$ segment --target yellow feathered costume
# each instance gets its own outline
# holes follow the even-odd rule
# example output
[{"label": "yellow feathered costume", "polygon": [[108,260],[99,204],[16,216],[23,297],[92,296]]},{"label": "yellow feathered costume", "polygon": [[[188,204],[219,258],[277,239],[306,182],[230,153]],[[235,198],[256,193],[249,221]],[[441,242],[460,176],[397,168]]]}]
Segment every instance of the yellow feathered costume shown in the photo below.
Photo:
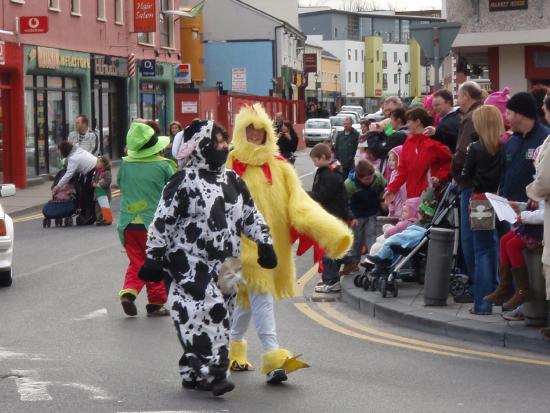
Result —
[{"label": "yellow feathered costume", "polygon": [[[274,269],[264,269],[258,265],[257,247],[253,242],[243,237],[241,258],[243,277],[247,283],[238,291],[238,304],[244,306],[249,306],[248,293],[271,293],[275,299],[288,298],[294,296],[295,268],[291,243],[291,228],[316,241],[330,258],[339,258],[344,256],[352,244],[353,238],[352,232],[344,223],[328,213],[304,191],[293,166],[279,156],[274,129],[271,120],[261,105],[258,103],[242,108],[235,120],[232,144],[233,148],[229,155],[227,166],[235,170],[245,182],[257,207],[269,226],[279,265]],[[281,360],[287,362],[291,357],[287,350],[279,349],[272,355],[264,353],[262,372],[275,365],[278,369]],[[246,141],[246,128],[250,125],[266,131],[266,141],[262,146]],[[233,341],[230,345],[230,359],[246,364],[246,345]]]}]

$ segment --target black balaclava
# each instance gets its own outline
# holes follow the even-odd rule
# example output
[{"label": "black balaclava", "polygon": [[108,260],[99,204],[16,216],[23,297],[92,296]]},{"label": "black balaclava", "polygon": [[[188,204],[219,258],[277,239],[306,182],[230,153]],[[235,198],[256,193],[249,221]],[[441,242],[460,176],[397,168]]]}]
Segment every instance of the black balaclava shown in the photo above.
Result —
[{"label": "black balaclava", "polygon": [[207,120],[195,120],[184,130],[184,142],[189,142],[194,144],[195,148],[189,156],[189,162],[185,168],[195,168],[212,172],[221,172],[224,168],[229,152],[227,148],[223,150],[216,150],[216,143],[215,139],[212,135],[214,128],[214,122]]}]

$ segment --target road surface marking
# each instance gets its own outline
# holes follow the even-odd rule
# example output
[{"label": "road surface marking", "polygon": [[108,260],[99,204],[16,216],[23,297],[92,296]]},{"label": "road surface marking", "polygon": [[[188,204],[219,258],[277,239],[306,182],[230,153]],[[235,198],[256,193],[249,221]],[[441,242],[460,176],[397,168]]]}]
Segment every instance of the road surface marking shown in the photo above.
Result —
[{"label": "road surface marking", "polygon": [[299,176],[300,179],[313,174],[317,171],[315,170],[313,171],[312,171],[303,175]]},{"label": "road surface marking", "polygon": [[80,321],[87,320],[104,317],[107,316],[108,312],[106,308],[102,308],[102,309],[97,310],[90,313],[82,317],[76,318],[72,320],[76,321]]},{"label": "road surface marking", "polygon": [[17,388],[21,401],[48,401],[52,399],[47,390],[47,386],[52,383],[39,380],[38,372],[34,370],[12,370],[13,377],[15,380]]},{"label": "road surface marking", "polygon": [[300,278],[296,280],[295,289],[295,297],[299,297],[303,296],[304,292],[305,285],[316,275],[318,274],[318,266],[317,264],[312,267],[302,276]]},{"label": "road surface marking", "polygon": [[95,400],[110,400],[114,397],[109,396],[107,392],[100,388],[95,386],[78,383],[60,383],[62,386],[75,388],[91,394],[90,399]]}]

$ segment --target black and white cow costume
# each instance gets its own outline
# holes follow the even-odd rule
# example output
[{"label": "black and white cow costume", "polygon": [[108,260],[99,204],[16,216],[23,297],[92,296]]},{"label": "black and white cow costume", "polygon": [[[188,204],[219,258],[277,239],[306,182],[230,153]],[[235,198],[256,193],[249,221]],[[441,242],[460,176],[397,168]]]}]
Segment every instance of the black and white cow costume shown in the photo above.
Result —
[{"label": "black and white cow costume", "polygon": [[171,178],[164,190],[149,231],[147,245],[147,260],[140,273],[140,277],[160,279],[164,270],[168,272],[173,280],[168,299],[170,310],[184,353],[179,362],[182,383],[185,387],[212,388],[215,395],[222,394],[232,388],[216,392],[216,383],[229,383],[226,379],[229,365],[228,352],[228,340],[229,318],[226,303],[217,283],[220,268],[227,257],[239,257],[241,249],[241,233],[257,243],[259,256],[258,263],[267,268],[274,268],[277,262],[268,228],[261,214],[257,210],[245,184],[232,170],[226,170],[224,165],[228,154],[227,147],[220,151],[216,146],[216,133],[221,130],[211,121],[196,121],[184,130],[184,144],[191,145],[192,149],[186,167]]}]

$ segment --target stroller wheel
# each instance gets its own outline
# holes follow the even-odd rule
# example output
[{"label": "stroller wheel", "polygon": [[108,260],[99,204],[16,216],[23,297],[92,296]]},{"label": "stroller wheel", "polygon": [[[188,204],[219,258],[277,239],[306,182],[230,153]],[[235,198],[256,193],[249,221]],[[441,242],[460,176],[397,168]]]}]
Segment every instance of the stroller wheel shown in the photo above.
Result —
[{"label": "stroller wheel", "polygon": [[45,228],[47,227],[47,218],[44,218],[42,224],[44,229]]},{"label": "stroller wheel", "polygon": [[386,298],[387,292],[387,287],[388,287],[386,279],[385,278],[379,281],[379,290],[383,298]]},{"label": "stroller wheel", "polygon": [[398,296],[398,284],[394,282],[393,287],[393,292],[392,290],[393,296],[394,298]]},{"label": "stroller wheel", "polygon": [[362,281],[362,286],[365,291],[369,291],[370,286],[371,282],[368,276],[365,276],[363,280]]},{"label": "stroller wheel", "polygon": [[64,225],[68,227],[73,226],[73,218],[71,217],[67,217],[66,219],[65,217],[65,221]]},{"label": "stroller wheel", "polygon": [[456,277],[453,277],[450,282],[449,289],[452,296],[455,297],[460,296],[466,293],[467,288],[467,284],[463,282],[460,278]]},{"label": "stroller wheel", "polygon": [[353,281],[355,286],[357,287],[361,287],[361,278],[365,275],[363,274],[359,274],[354,277],[354,281]]},{"label": "stroller wheel", "polygon": [[374,291],[378,290],[379,284],[379,278],[381,277],[375,277],[371,280],[373,281],[368,280],[370,281],[369,290],[370,291]]},{"label": "stroller wheel", "polygon": [[56,220],[55,218],[55,225],[56,227],[60,227],[62,224],[62,219],[57,218]]}]

